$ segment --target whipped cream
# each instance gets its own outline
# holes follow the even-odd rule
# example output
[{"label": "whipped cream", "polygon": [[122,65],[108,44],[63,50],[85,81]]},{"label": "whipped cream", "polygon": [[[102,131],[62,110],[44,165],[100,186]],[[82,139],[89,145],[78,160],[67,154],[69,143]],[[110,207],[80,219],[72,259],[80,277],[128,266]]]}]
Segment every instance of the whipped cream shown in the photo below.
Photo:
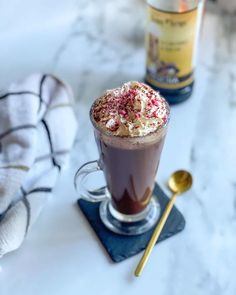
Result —
[{"label": "whipped cream", "polygon": [[92,115],[95,121],[101,129],[112,134],[112,135],[124,137],[125,136],[133,137],[144,136],[155,131],[167,123],[169,115],[169,107],[165,99],[157,92],[147,85],[136,81],[132,81],[124,84],[118,88],[108,90],[99,98],[95,102],[92,108]]}]

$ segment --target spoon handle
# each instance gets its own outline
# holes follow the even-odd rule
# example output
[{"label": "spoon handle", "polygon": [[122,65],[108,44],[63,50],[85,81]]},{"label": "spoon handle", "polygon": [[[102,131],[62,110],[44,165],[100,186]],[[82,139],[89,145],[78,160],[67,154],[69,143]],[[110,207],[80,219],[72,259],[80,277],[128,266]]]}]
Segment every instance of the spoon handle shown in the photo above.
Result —
[{"label": "spoon handle", "polygon": [[135,276],[140,276],[149,257],[153,248],[156,243],[161,232],[172,209],[176,198],[177,197],[177,193],[174,193],[168,203],[160,220],[156,227],[144,253],[135,271]]}]

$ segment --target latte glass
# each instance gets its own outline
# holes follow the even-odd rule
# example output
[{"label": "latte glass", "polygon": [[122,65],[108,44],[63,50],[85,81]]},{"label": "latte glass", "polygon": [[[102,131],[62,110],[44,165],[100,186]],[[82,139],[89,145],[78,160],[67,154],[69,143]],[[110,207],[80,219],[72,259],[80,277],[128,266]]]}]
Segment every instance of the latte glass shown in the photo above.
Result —
[{"label": "latte glass", "polygon": [[[136,235],[147,231],[154,226],[158,219],[160,214],[160,207],[157,198],[152,195],[155,183],[155,179],[163,146],[169,120],[169,115],[165,125],[160,127],[155,131],[145,136],[137,137],[125,137],[115,136],[101,129],[92,116],[93,105],[90,112],[90,119],[94,128],[94,133],[99,153],[99,160],[86,163],[79,168],[75,176],[75,186],[81,198],[91,202],[101,202],[100,207],[100,217],[105,226],[116,233],[128,235]],[[85,186],[85,180],[91,173],[95,173],[101,170],[103,171],[107,186],[93,191]]]}]

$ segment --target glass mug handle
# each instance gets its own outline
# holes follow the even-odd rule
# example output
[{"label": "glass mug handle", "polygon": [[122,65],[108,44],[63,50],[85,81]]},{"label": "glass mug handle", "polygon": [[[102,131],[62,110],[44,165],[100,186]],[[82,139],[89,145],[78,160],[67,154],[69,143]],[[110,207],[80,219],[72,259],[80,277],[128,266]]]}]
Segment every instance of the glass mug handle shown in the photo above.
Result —
[{"label": "glass mug handle", "polygon": [[92,202],[99,202],[109,198],[109,194],[107,189],[108,188],[104,187],[91,191],[85,187],[85,182],[86,178],[90,175],[89,174],[97,172],[102,170],[97,160],[93,161],[91,161],[84,164],[79,168],[75,175],[74,180],[74,185],[76,190],[80,195],[82,199]]}]

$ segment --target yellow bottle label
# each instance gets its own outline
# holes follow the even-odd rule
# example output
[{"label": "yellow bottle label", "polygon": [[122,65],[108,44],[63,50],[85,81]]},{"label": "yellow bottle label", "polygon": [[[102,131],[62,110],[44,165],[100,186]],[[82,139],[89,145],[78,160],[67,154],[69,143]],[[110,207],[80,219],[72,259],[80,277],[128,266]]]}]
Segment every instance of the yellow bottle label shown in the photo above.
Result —
[{"label": "yellow bottle label", "polygon": [[154,86],[167,89],[176,89],[184,87],[192,83],[193,81],[193,67],[194,49],[196,36],[197,16],[197,8],[193,10],[179,13],[175,12],[166,12],[158,10],[152,6],[148,6],[148,25],[146,37],[146,80]]}]

